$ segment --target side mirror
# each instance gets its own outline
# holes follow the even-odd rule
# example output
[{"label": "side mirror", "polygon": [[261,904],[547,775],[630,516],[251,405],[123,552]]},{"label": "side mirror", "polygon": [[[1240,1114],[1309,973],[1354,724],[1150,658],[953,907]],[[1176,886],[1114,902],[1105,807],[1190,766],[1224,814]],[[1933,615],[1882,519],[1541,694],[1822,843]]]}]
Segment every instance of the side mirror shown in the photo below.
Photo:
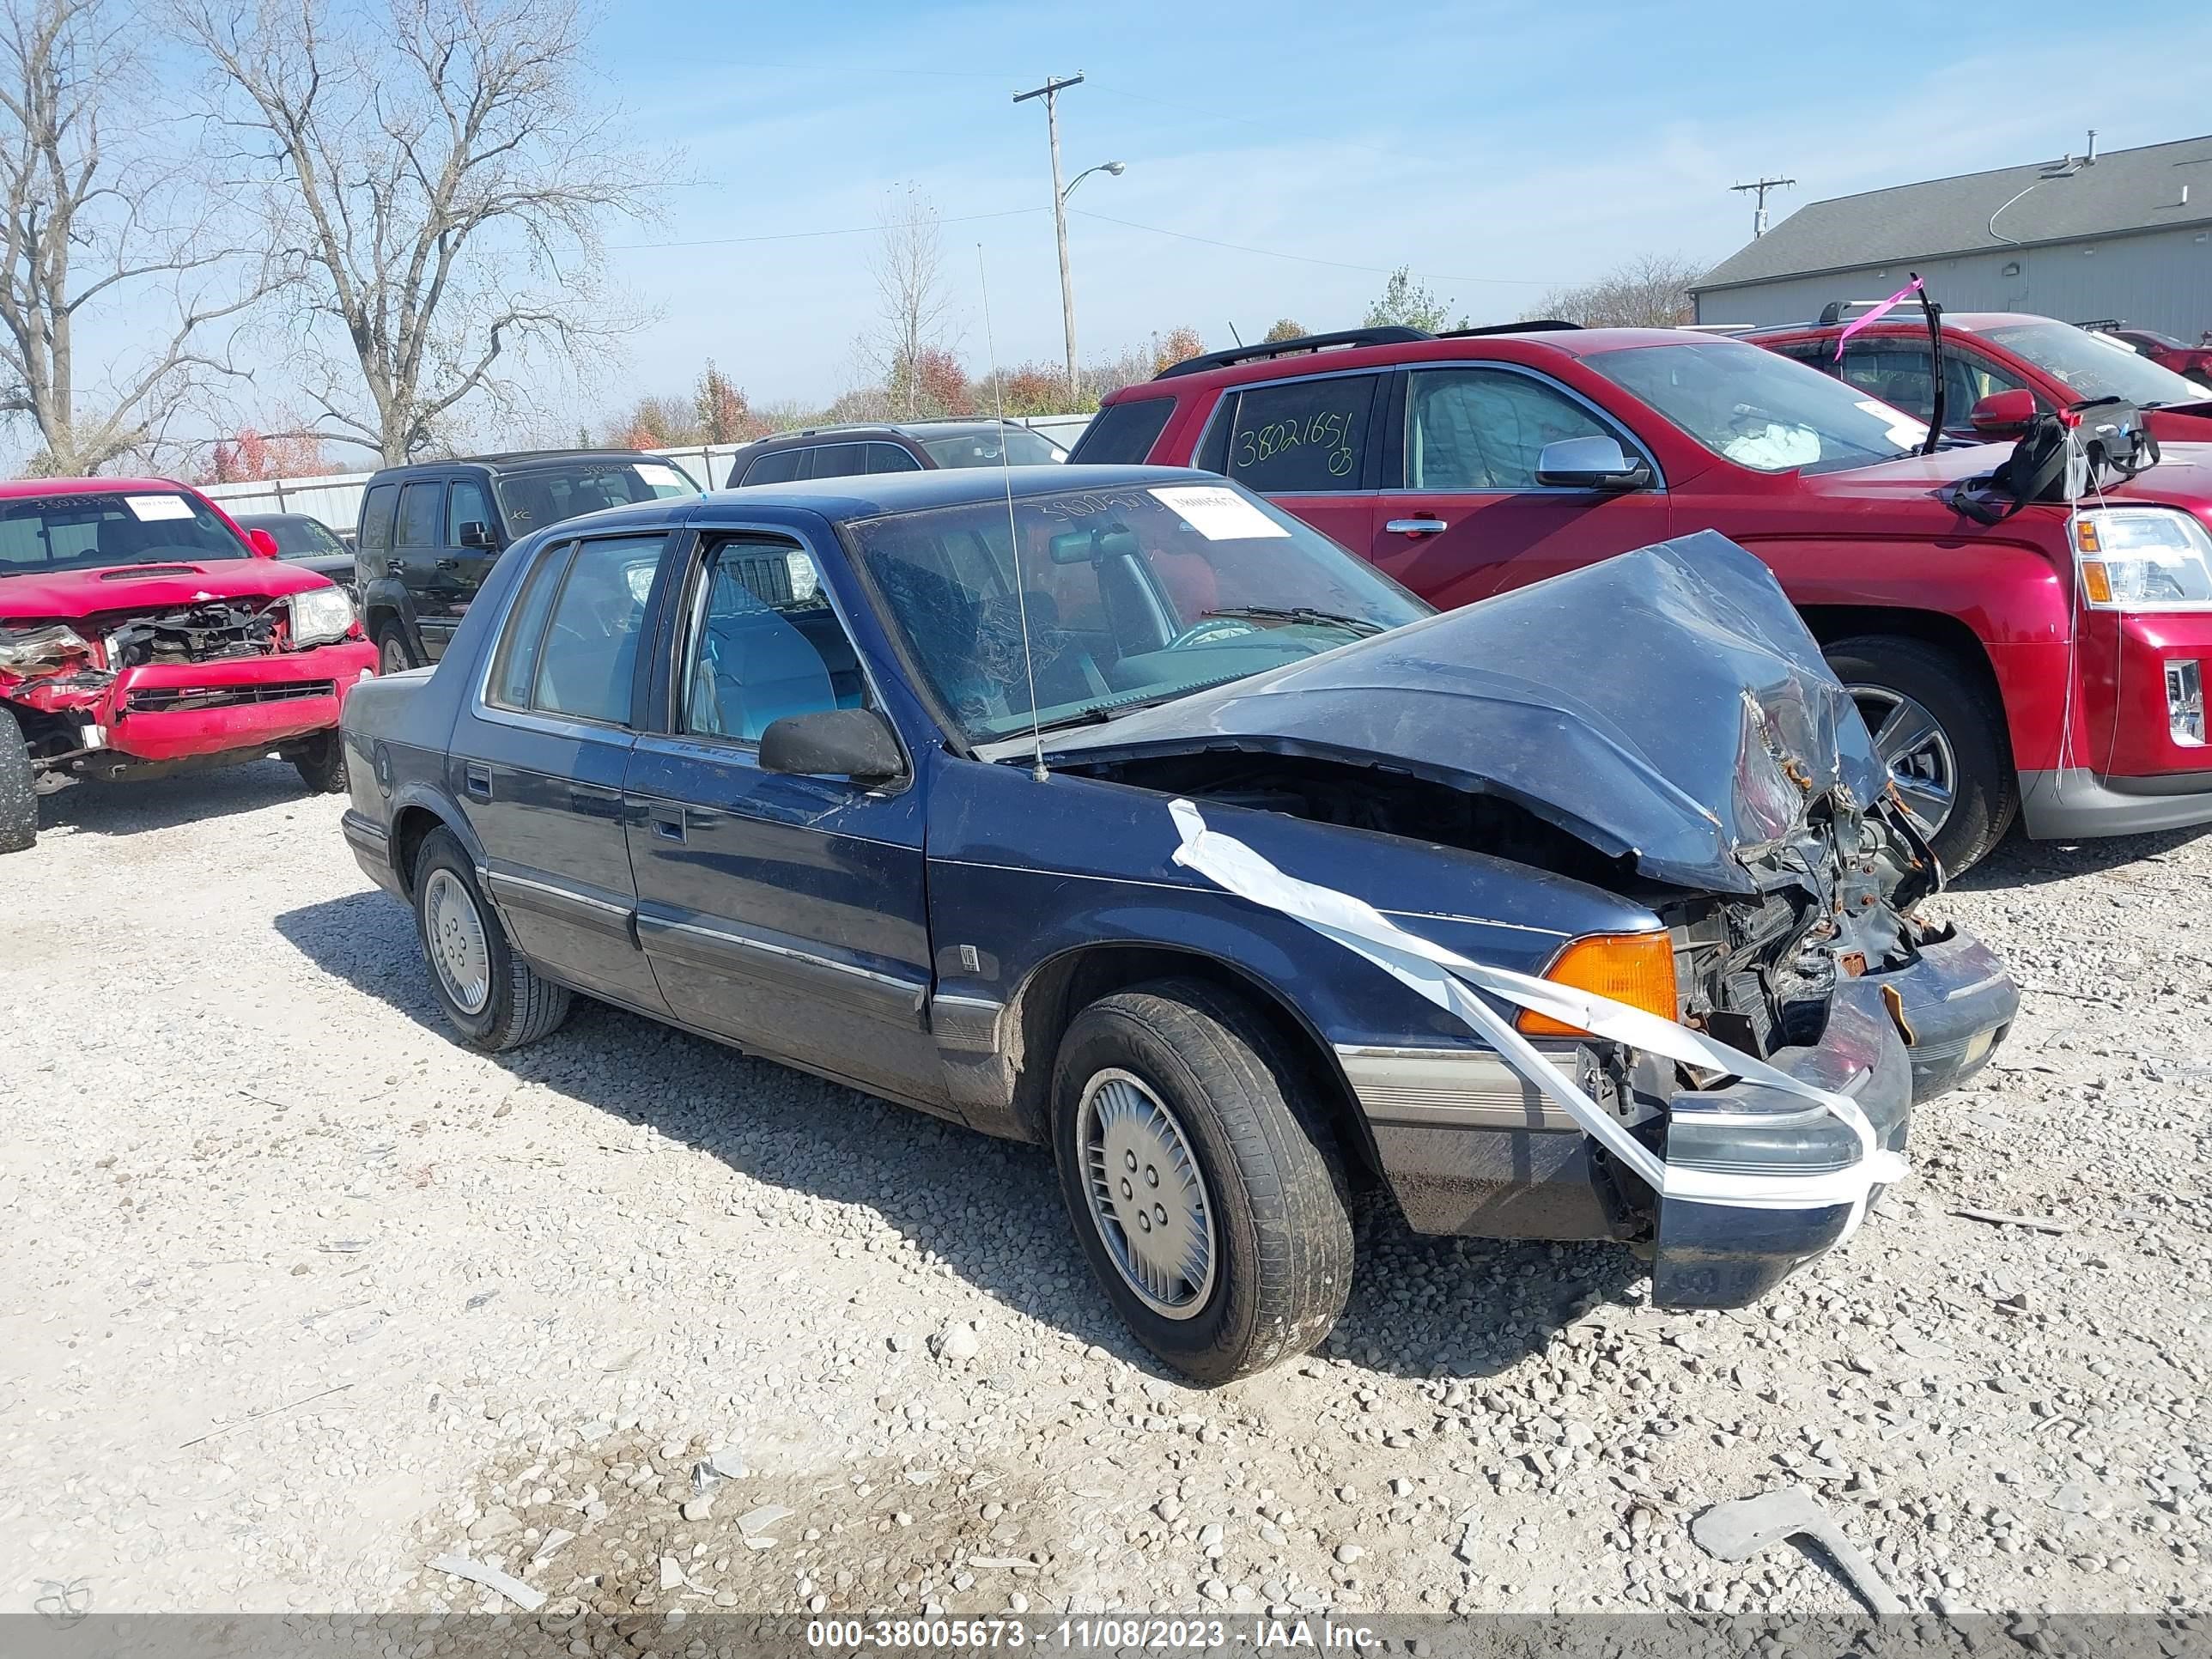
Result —
[{"label": "side mirror", "polygon": [[2016,438],[2021,434],[2037,415],[2034,394],[2024,387],[1992,392],[1976,402],[1970,414],[1970,423],[1976,434],[1989,439]]},{"label": "side mirror", "polygon": [[1609,436],[1595,435],[1556,441],[1544,446],[1539,455],[1535,476],[1540,486],[1621,491],[1646,488],[1654,482],[1651,466],[1641,459],[1632,461],[1617,440]]},{"label": "side mirror", "polygon": [[265,528],[257,526],[247,531],[246,538],[254,556],[275,560],[280,554],[278,544],[272,533]]},{"label": "side mirror", "polygon": [[493,549],[495,544],[490,527],[484,521],[464,521],[458,528],[459,544],[465,548],[483,550]]},{"label": "side mirror", "polygon": [[786,775],[848,777],[860,784],[881,784],[905,775],[905,757],[888,721],[878,711],[857,708],[832,709],[780,718],[765,727],[760,740],[759,762],[763,772]]}]

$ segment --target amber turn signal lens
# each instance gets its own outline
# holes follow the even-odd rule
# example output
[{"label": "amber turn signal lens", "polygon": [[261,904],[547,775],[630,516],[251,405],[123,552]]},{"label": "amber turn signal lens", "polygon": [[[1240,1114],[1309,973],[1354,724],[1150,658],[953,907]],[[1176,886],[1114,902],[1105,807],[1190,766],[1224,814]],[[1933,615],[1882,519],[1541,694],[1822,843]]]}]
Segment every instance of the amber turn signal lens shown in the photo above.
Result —
[{"label": "amber turn signal lens", "polygon": [[[1541,977],[1555,983],[1595,994],[1673,1021],[1677,1016],[1677,990],[1671,935],[1662,931],[1626,935],[1596,935],[1573,941],[1565,948]],[[1583,1036],[1589,1033],[1532,1010],[1523,1010],[1516,1020],[1516,1029],[1524,1035]]]},{"label": "amber turn signal lens", "polygon": [[2103,561],[2085,559],[2080,562],[2080,569],[2086,593],[2091,601],[2099,605],[2111,604],[2112,594],[2108,571]]}]

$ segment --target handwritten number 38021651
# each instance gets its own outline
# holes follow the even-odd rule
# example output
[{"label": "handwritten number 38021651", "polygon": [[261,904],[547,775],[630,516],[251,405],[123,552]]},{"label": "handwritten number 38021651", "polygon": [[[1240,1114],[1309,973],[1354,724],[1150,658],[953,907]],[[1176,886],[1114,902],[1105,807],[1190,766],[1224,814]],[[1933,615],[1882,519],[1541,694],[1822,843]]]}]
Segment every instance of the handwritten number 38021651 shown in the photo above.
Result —
[{"label": "handwritten number 38021651", "polygon": [[1351,415],[1342,411],[1322,411],[1304,417],[1243,428],[1236,432],[1232,452],[1233,460],[1239,471],[1257,468],[1300,448],[1324,447],[1328,471],[1332,477],[1342,477],[1350,474],[1354,462]]}]

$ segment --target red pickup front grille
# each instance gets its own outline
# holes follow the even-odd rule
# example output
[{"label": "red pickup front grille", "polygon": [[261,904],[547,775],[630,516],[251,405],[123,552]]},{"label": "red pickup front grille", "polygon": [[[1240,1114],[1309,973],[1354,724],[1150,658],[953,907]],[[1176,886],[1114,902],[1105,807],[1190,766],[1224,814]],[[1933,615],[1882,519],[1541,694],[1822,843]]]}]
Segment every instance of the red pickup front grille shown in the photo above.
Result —
[{"label": "red pickup front grille", "polygon": [[166,686],[136,689],[130,693],[125,711],[132,713],[177,713],[333,696],[336,688],[332,680],[263,683],[209,687]]}]

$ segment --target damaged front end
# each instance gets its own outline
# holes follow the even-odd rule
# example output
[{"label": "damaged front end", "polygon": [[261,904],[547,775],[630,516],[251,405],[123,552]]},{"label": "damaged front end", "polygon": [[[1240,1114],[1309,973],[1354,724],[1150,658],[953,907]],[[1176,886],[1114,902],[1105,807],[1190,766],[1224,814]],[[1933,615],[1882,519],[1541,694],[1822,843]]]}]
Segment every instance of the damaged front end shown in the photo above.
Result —
[{"label": "damaged front end", "polygon": [[[1915,912],[1942,880],[1936,860],[1893,799],[1863,722],[1765,566],[1711,533],[1654,547],[1153,712],[1067,743],[1057,764],[1206,801],[1335,823],[1486,854],[1635,901],[1672,978],[1630,1005],[1597,996],[1594,1019],[1550,1025],[1577,1040],[1534,1046],[1491,1025],[1538,981],[1446,964],[1490,1000],[1457,1010],[1479,1041],[1456,1049],[1409,1048],[1346,1066],[1370,1119],[1399,1117],[1376,1134],[1384,1169],[1413,1225],[1426,1231],[1617,1237],[1651,1260],[1657,1301],[1673,1306],[1741,1306],[1856,1226],[1880,1171],[1899,1170],[1912,1104],[1971,1077],[2003,1040],[2018,993],[1984,946]],[[1501,1075],[1526,1110],[1521,1126],[1456,1103],[1498,1096]],[[1423,925],[1415,906],[1392,904],[1389,947],[1403,954]],[[1422,906],[1441,918],[1465,913],[1461,896],[1438,892]],[[1571,987],[1571,939],[1546,973]],[[1422,1128],[1401,1127],[1414,1092],[1426,1103]],[[1533,1206],[1530,1186],[1580,1189]],[[1419,972],[1407,982],[1438,1001]]]},{"label": "damaged front end", "polygon": [[372,659],[357,639],[349,600],[342,615],[325,593],[344,599],[331,587],[290,595],[219,597],[200,593],[182,603],[0,629],[0,696],[15,712],[34,765],[46,772],[108,776],[158,774],[261,754],[335,726],[343,697]]}]

